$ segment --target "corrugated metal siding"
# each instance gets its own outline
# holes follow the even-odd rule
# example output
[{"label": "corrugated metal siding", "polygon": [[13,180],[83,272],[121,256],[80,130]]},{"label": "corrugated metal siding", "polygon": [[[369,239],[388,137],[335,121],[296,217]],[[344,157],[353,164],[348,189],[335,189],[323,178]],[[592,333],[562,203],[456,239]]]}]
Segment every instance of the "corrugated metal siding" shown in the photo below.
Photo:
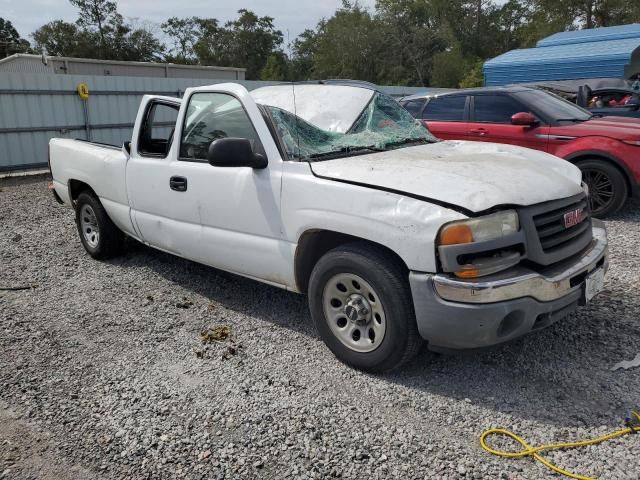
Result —
[{"label": "corrugated metal siding", "polygon": [[50,65],[44,65],[40,59],[34,60],[34,59],[22,57],[16,57],[18,58],[7,59],[7,61],[0,63],[0,72],[6,72],[15,73],[19,72],[36,73],[54,73]]},{"label": "corrugated metal siding", "polygon": [[587,29],[556,33],[537,42],[536,47],[543,47],[593,42],[632,38],[640,38],[640,25],[639,23],[625,25]]},{"label": "corrugated metal siding", "polygon": [[[146,93],[179,96],[189,87],[222,83],[230,80],[105,76],[63,75],[39,75],[20,73],[1,73],[0,78],[0,171],[46,165],[48,140],[53,137],[80,138],[86,139],[83,103],[75,93],[78,82],[85,82],[90,88],[90,97],[86,105],[90,124],[94,126],[124,125],[116,128],[91,128],[91,140],[119,145],[131,137],[131,125],[135,119],[141,97]],[[409,95],[425,88],[395,87],[381,87],[391,95]],[[274,84],[275,82],[242,80],[237,82],[251,89]],[[3,129],[25,128],[29,129],[52,127],[45,131],[3,132]],[[111,92],[106,95],[99,92]]]},{"label": "corrugated metal siding", "polygon": [[47,57],[48,65],[44,65],[40,56],[29,54],[17,54],[0,60],[0,72],[56,73],[61,74],[85,75],[126,76],[136,76],[162,78],[191,78],[218,80],[222,79],[245,80],[245,70],[241,68],[206,66],[189,66],[174,64],[139,62],[126,62],[103,60],[80,59],[63,57]]},{"label": "corrugated metal siding", "polygon": [[625,67],[631,63],[634,52],[640,47],[640,39],[625,39],[537,48],[513,50],[484,63],[485,84],[489,86],[548,80],[564,80],[586,78],[599,78],[610,77],[625,78]]}]

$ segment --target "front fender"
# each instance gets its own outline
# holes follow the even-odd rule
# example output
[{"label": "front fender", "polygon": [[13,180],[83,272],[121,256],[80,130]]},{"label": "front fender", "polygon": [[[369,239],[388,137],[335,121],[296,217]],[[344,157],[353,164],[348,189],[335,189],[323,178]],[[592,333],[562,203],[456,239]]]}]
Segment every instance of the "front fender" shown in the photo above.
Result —
[{"label": "front fender", "polygon": [[282,205],[286,228],[286,235],[294,244],[308,230],[326,230],[341,233],[373,242],[384,246],[396,253],[411,270],[426,272],[435,272],[437,267],[435,252],[435,239],[441,226],[450,221],[468,218],[461,213],[424,201],[389,192],[328,180],[320,179],[309,175],[284,184]]},{"label": "front fender", "polygon": [[640,160],[640,148],[635,146],[627,145],[618,140],[607,137],[586,137],[574,141],[557,150],[555,154],[573,163],[576,163],[583,159],[590,158],[601,158],[617,166],[624,174],[631,188],[633,196],[640,196]]}]

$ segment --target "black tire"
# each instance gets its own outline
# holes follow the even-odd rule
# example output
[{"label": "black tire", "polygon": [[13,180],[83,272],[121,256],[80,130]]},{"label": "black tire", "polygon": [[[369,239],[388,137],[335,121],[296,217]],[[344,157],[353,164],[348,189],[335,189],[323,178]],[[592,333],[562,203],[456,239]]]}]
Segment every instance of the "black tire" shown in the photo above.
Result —
[{"label": "black tire", "polygon": [[[124,233],[112,222],[104,208],[93,192],[87,191],[80,193],[76,201],[76,224],[81,242],[85,249],[93,258],[102,260],[114,257],[121,253],[124,242]],[[88,236],[87,232],[83,231],[83,223],[86,225],[89,220],[94,221],[98,235]],[[95,215],[92,217],[86,215],[90,210]]]},{"label": "black tire", "polygon": [[576,164],[582,172],[584,182],[589,186],[591,210],[593,215],[597,217],[604,217],[613,214],[621,209],[628,197],[629,193],[628,185],[623,173],[614,165],[606,161],[598,159],[588,159],[580,161]]},{"label": "black tire", "polygon": [[[361,370],[380,373],[396,369],[414,357],[418,353],[423,342],[418,332],[408,280],[408,273],[396,259],[382,248],[362,242],[357,242],[337,247],[324,255],[316,264],[311,274],[308,293],[310,310],[316,328],[323,340],[336,357],[346,364]],[[329,282],[340,275],[354,275],[366,281],[379,297],[379,307],[384,309],[385,332],[382,339],[373,351],[363,353],[347,347],[332,330],[329,324],[330,320],[325,313],[324,294]],[[345,325],[356,328],[355,324],[349,323]]]}]

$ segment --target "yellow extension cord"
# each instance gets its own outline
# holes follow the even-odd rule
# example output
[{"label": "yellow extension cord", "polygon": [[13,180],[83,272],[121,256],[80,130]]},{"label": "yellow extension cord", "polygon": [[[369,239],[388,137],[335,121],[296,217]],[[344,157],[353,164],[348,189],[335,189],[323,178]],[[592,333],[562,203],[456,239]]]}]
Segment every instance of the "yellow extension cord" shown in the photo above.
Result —
[{"label": "yellow extension cord", "polygon": [[[492,454],[497,456],[511,458],[531,456],[552,470],[567,477],[579,480],[594,480],[596,479],[575,474],[562,469],[554,465],[537,453],[544,450],[563,449],[574,448],[596,444],[632,433],[640,432],[640,426],[634,426],[629,423],[629,427],[608,434],[594,439],[576,442],[563,443],[543,445],[535,447],[531,447],[520,437],[511,431],[503,429],[491,429],[484,432],[480,437],[480,443],[483,449]],[[488,446],[486,442],[487,437],[498,434],[503,435],[511,438],[522,445],[524,449],[518,452],[507,452],[496,450]],[[640,422],[640,413],[633,411],[632,414],[635,418],[635,421]]]}]

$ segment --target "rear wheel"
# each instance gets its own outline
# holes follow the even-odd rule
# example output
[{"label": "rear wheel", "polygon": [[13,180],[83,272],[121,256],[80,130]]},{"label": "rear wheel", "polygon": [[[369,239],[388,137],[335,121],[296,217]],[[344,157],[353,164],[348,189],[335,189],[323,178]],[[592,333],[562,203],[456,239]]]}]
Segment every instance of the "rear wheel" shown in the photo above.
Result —
[{"label": "rear wheel", "polygon": [[76,223],[80,239],[85,249],[93,258],[100,259],[105,259],[113,257],[121,252],[124,241],[124,235],[111,220],[97,197],[93,193],[85,191],[80,194],[76,201]]},{"label": "rear wheel", "polygon": [[623,174],[617,167],[605,161],[597,159],[587,159],[576,164],[582,172],[583,180],[589,187],[589,199],[592,212],[594,216],[606,216],[617,212],[624,204],[628,196],[628,186]]},{"label": "rear wheel", "polygon": [[308,294],[311,313],[318,332],[331,351],[343,362],[358,369],[374,372],[384,372],[398,367],[412,358],[423,344],[418,332],[409,289],[407,272],[389,253],[378,247],[362,243],[354,243],[335,248],[323,256],[315,266],[311,275]]}]

